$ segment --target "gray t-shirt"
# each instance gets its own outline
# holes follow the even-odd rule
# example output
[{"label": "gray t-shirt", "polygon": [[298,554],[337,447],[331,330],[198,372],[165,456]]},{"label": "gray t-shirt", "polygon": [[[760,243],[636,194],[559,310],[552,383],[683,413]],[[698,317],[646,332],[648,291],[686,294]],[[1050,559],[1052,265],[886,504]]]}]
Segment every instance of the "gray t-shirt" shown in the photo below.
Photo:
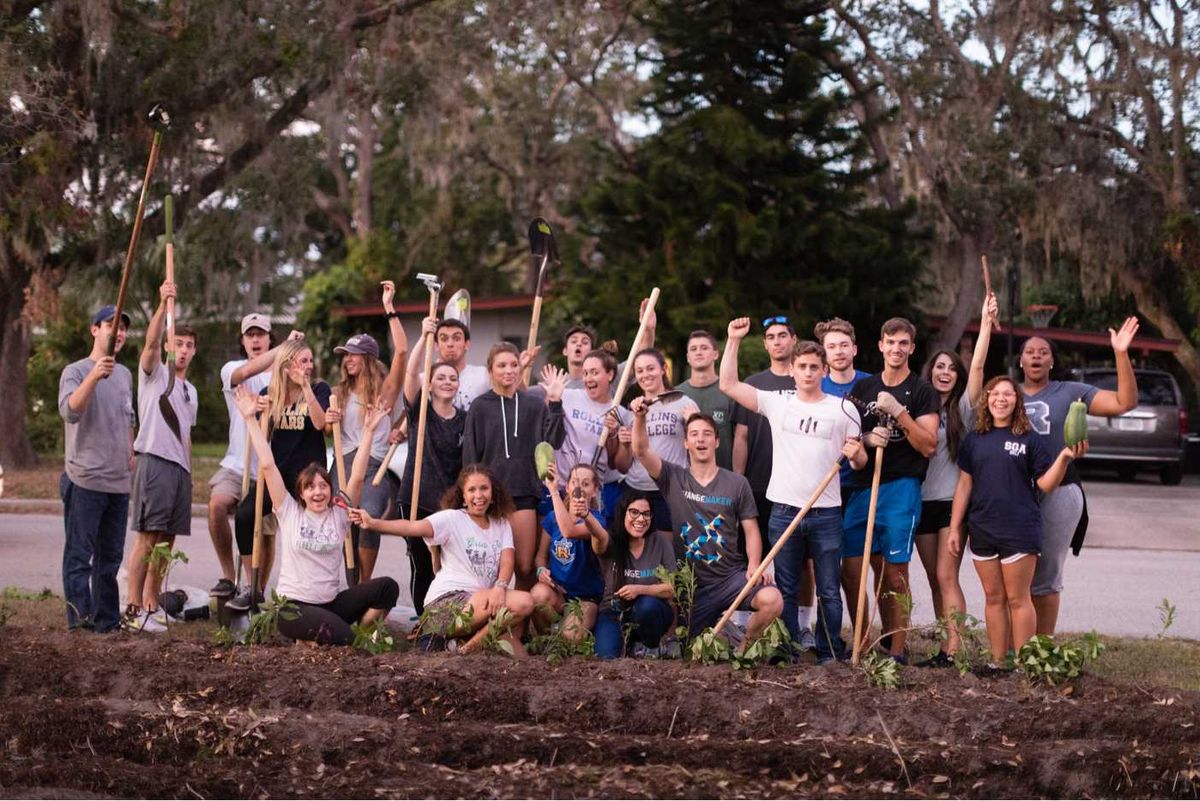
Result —
[{"label": "gray t-shirt", "polygon": [[65,472],[73,484],[92,491],[127,495],[131,489],[131,433],[135,423],[131,372],[118,363],[109,377],[98,382],[85,409],[77,414],[69,409],[68,398],[80,385],[96,364],[90,357],[67,365],[61,373],[58,400],[59,411],[65,422]]},{"label": "gray t-shirt", "polygon": [[682,539],[685,555],[694,568],[698,586],[705,587],[719,583],[732,574],[746,571],[747,562],[740,546],[740,521],[757,518],[757,507],[750,485],[745,477],[731,471],[718,468],[717,474],[709,484],[701,485],[686,467],[663,461],[657,484],[669,506],[675,535]]},{"label": "gray t-shirt", "polygon": [[650,531],[644,538],[645,543],[642,552],[639,556],[628,555],[623,577],[615,560],[609,554],[602,557],[601,563],[605,581],[602,608],[611,602],[613,594],[618,587],[629,585],[652,585],[664,583],[654,574],[659,565],[672,572],[676,565],[673,549],[663,536]]},{"label": "gray t-shirt", "polygon": [[716,457],[718,466],[732,470],[733,416],[735,403],[731,398],[720,391],[718,381],[703,387],[693,386],[690,380],[680,384],[675,388],[694,401],[702,413],[710,415],[717,424],[719,443]]},{"label": "gray t-shirt", "polygon": [[[1056,458],[1065,446],[1063,428],[1070,404],[1077,400],[1081,400],[1090,407],[1092,400],[1099,391],[1097,387],[1080,382],[1066,381],[1050,381],[1045,388],[1032,396],[1021,390],[1027,416],[1033,430],[1042,437],[1052,460]],[[1062,484],[1080,483],[1075,463],[1071,461]]]},{"label": "gray t-shirt", "polygon": [[149,374],[138,371],[138,400],[139,428],[133,449],[140,454],[151,454],[179,465],[190,472],[191,441],[190,432],[196,421],[198,410],[198,394],[194,386],[185,380],[177,379],[168,399],[179,421],[180,437],[176,436],[168,426],[159,407],[159,399],[167,387],[169,375],[166,365],[159,361]]},{"label": "gray t-shirt", "polygon": [[[946,425],[946,412],[944,406],[939,413],[939,425],[937,433],[937,447],[934,455],[930,458],[925,480],[922,485],[922,501],[939,501],[952,500],[959,476],[959,468],[949,452]],[[968,394],[965,390],[957,403],[964,427],[964,435],[974,430],[974,411],[970,404]]]},{"label": "gray t-shirt", "polygon": [[[685,410],[694,406],[694,401],[685,396],[673,401],[657,403],[648,408],[646,416],[646,424],[651,450],[664,461],[680,466],[686,466],[688,462],[687,452],[684,446],[685,428]],[[635,457],[634,461],[626,475],[626,486],[643,491],[651,491],[656,488],[655,483],[641,463]]]}]

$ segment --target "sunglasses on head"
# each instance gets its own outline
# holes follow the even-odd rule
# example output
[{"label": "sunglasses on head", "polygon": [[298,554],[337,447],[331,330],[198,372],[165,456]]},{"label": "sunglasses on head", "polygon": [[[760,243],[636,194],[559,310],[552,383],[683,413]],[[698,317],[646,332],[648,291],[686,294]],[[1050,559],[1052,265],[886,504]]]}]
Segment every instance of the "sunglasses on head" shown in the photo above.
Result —
[{"label": "sunglasses on head", "polygon": [[788,325],[788,317],[781,315],[767,317],[762,320],[763,327],[766,328],[776,324]]}]

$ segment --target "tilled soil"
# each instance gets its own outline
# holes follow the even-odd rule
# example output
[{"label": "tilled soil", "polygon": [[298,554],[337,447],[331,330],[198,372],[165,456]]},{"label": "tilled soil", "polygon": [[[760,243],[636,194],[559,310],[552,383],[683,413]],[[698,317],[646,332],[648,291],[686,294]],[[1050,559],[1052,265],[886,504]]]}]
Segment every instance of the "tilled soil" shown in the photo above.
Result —
[{"label": "tilled soil", "polygon": [[497,656],[391,654],[375,657],[349,650],[274,646],[227,648],[134,635],[92,636],[8,625],[0,630],[0,796],[16,797],[798,797],[802,796],[1079,797],[1196,797],[1200,789],[1200,695],[1115,685],[1087,676],[1066,688],[1033,688],[1020,676],[983,680],[946,670],[907,669],[900,690],[873,689],[846,667],[773,668],[744,673],[672,662],[575,660],[554,668],[538,658],[520,662]]}]

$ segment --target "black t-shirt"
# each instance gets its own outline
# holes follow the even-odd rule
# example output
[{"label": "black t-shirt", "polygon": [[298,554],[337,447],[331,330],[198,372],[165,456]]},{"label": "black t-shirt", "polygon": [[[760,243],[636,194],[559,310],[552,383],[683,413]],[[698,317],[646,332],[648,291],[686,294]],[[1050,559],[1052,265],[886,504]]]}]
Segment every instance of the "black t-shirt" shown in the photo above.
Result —
[{"label": "black t-shirt", "polygon": [[[898,386],[889,386],[884,383],[881,375],[874,375],[863,378],[856,382],[848,395],[866,404],[873,404],[880,392],[887,391],[906,407],[914,420],[928,414],[940,413],[940,400],[938,394],[929,383],[912,372]],[[913,448],[903,430],[898,426],[893,429],[890,442],[885,450],[881,483],[905,477],[913,477],[924,480],[929,460]],[[866,467],[853,475],[853,479],[858,486],[870,486],[873,477],[875,454],[875,448],[867,448],[868,460]],[[876,415],[859,408],[862,430],[865,434],[879,423]]]},{"label": "black t-shirt", "polygon": [[1006,427],[980,434],[972,432],[961,443],[958,454],[958,466],[973,479],[967,515],[967,529],[973,535],[984,534],[989,540],[1010,543],[1017,551],[1034,552],[1040,551],[1041,521],[1038,491],[1034,482],[1049,469],[1052,461],[1042,436],[1031,430],[1016,436]]},{"label": "black t-shirt", "polygon": [[[452,418],[443,418],[434,409],[431,401],[427,410],[424,447],[422,462],[422,476],[418,506],[423,512],[432,513],[440,510],[441,498],[447,488],[454,484],[463,465],[462,454],[463,435],[467,413],[456,407]],[[400,502],[407,506],[411,501],[414,476],[419,399],[410,412],[408,451],[400,493]]]},{"label": "black t-shirt", "polygon": [[[763,416],[736,403],[733,414],[734,426],[746,425],[748,429],[748,450],[745,475],[753,491],[758,494],[765,494],[768,486],[773,465],[773,451],[770,425]],[[780,376],[772,373],[769,369],[748,377],[744,382],[760,390],[785,395],[795,395],[795,381],[790,375]]]},{"label": "black t-shirt", "polygon": [[[309,412],[308,402],[302,393],[298,400],[285,408],[280,420],[275,425],[271,434],[272,452],[277,466],[288,490],[295,496],[295,482],[300,472],[310,464],[315,463],[327,468],[325,439],[324,433],[313,425]],[[312,384],[313,393],[323,409],[328,409],[331,393],[330,386],[322,380]],[[268,391],[265,387],[260,394],[266,395]]]}]

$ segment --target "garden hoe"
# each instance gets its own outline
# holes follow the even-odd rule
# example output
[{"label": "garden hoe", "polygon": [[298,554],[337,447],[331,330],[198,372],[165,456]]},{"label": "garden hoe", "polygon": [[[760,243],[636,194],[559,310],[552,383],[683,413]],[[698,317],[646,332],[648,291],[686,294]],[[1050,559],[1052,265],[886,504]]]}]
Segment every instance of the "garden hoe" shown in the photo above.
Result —
[{"label": "garden hoe", "polygon": [[[434,344],[433,334],[427,334],[425,338],[424,360],[419,415],[415,443],[413,482],[409,519],[413,521],[418,520],[418,508],[422,466],[429,401]],[[418,273],[416,278],[424,283],[430,294],[430,306],[429,317],[436,318],[439,296],[443,286],[436,275],[422,273]]]},{"label": "garden hoe", "polygon": [[[556,244],[550,225],[544,218],[538,217],[531,222],[528,233],[531,258],[538,265],[538,271],[533,308],[529,332],[527,349],[532,351],[536,346],[544,293],[546,272],[550,264],[560,262]],[[523,378],[525,386],[529,386],[532,373],[532,361],[525,369]]]},{"label": "garden hoe", "polygon": [[[354,527],[350,526],[345,532],[344,547],[345,571],[349,587],[356,586],[359,582],[360,571],[357,562],[357,555],[354,545],[352,533]],[[342,450],[342,439],[341,420],[333,424],[334,457],[339,490],[345,492],[347,485],[347,480],[344,456]],[[333,393],[329,400],[329,408],[333,411],[340,411],[337,395]],[[369,443],[363,442],[359,447],[370,447]]]},{"label": "garden hoe", "polygon": [[170,124],[170,116],[162,106],[156,104],[148,114],[150,124],[154,130],[152,142],[139,199],[136,209],[133,228],[122,271],[113,318],[114,335],[109,337],[107,344],[106,355],[110,357],[114,356],[116,344],[115,326],[119,325],[123,311],[132,267],[140,238],[148,190],[158,158],[163,134]]}]

